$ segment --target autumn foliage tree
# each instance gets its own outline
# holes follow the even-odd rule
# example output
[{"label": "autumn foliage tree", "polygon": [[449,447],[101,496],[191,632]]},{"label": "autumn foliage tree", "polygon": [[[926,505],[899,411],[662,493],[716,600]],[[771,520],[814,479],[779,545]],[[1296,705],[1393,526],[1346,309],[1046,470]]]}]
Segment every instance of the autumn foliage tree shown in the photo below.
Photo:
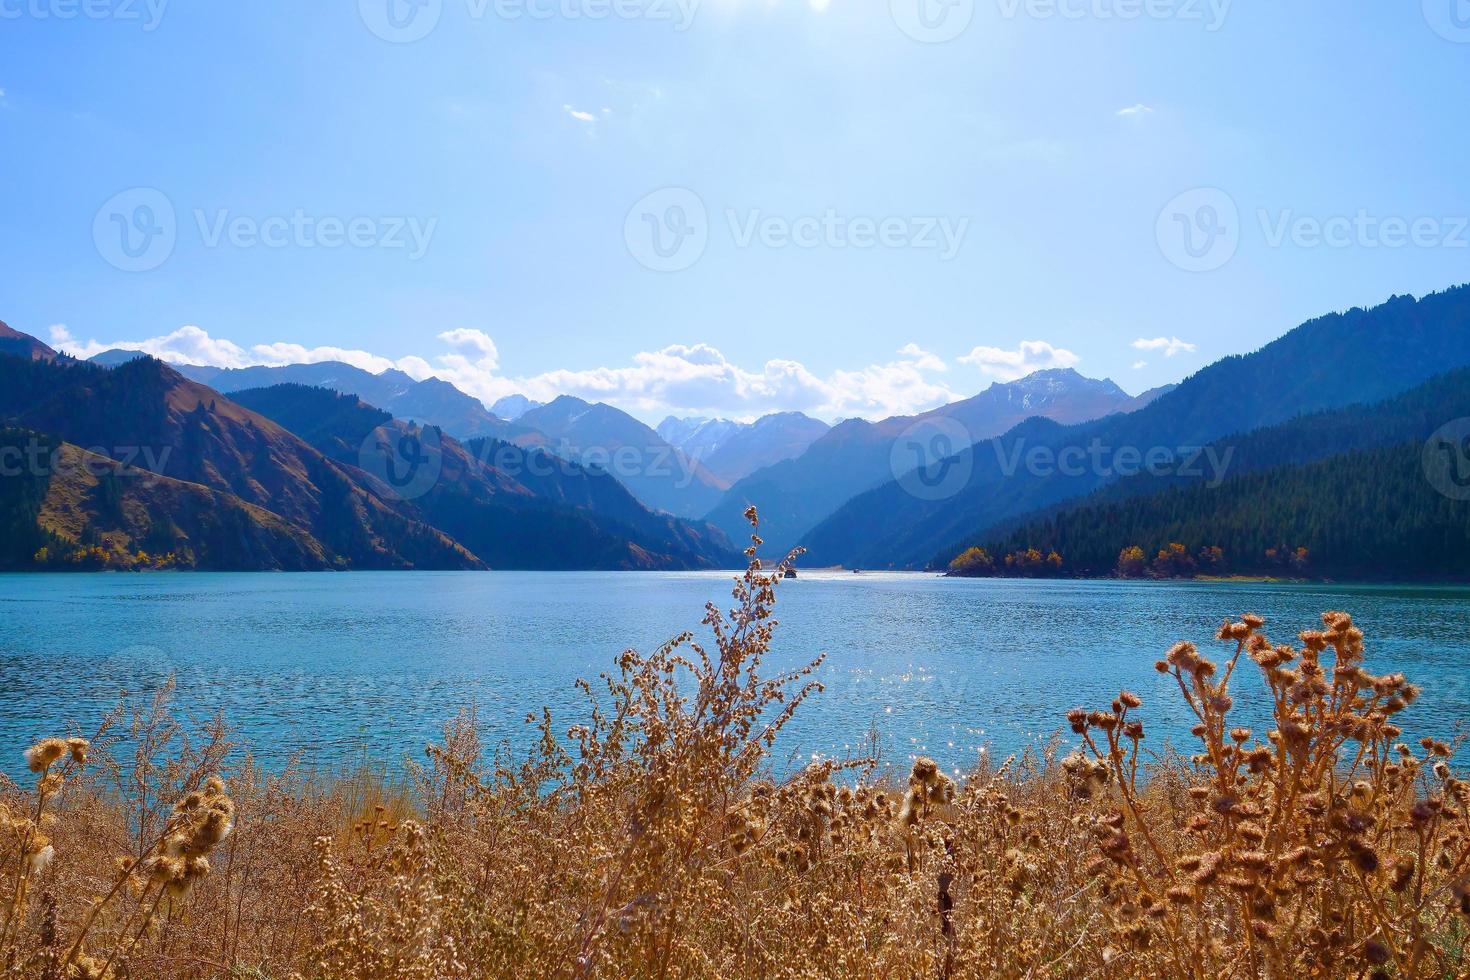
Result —
[{"label": "autumn foliage tree", "polygon": [[1004,568],[1007,575],[1023,577],[1053,577],[1060,574],[1064,564],[1062,556],[1056,550],[1046,553],[1034,548],[1019,550],[1007,555],[1004,561]]},{"label": "autumn foliage tree", "polygon": [[1135,545],[1124,548],[1120,553],[1116,568],[1117,575],[1122,578],[1139,578],[1143,577],[1148,567],[1146,555],[1141,547]]},{"label": "autumn foliage tree", "polygon": [[948,570],[948,575],[956,577],[985,577],[995,574],[995,564],[989,553],[983,548],[977,547],[971,547],[950,562]]},{"label": "autumn foliage tree", "polygon": [[1187,547],[1183,543],[1174,542],[1159,550],[1151,568],[1152,575],[1159,578],[1192,578],[1196,570],[1196,564]]}]

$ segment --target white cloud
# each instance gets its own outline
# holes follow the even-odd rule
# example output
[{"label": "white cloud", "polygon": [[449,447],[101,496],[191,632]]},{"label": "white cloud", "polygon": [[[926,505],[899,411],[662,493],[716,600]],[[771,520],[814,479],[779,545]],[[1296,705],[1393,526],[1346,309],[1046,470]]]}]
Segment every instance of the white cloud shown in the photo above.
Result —
[{"label": "white cloud", "polygon": [[102,342],[94,339],[83,342],[73,337],[66,325],[58,324],[50,328],[52,346],[75,357],[87,358],[110,349],[136,350],[173,363],[230,368],[339,361],[377,374],[394,367],[420,378],[429,376],[428,366],[421,358],[412,357],[397,361],[365,351],[326,346],[310,348],[297,344],[282,342],[255,345],[247,349],[228,340],[214,338],[198,326],[186,325],[166,335],[139,341]]},{"label": "white cloud", "polygon": [[216,340],[197,326],[186,325],[166,335],[136,342],[124,341],[106,343],[93,340],[82,342],[73,337],[65,324],[50,326],[50,336],[53,347],[79,358],[87,358],[113,348],[140,351],[165,360],[188,364],[224,367],[244,367],[261,362],[243,348],[227,340]]},{"label": "white cloud", "polygon": [[1137,104],[1117,110],[1116,115],[1125,118],[1130,118],[1143,116],[1154,112],[1154,108],[1142,103]]},{"label": "white cloud", "polygon": [[920,370],[945,371],[949,368],[938,356],[924,350],[914,343],[910,343],[896,351],[899,355],[912,360]]},{"label": "white cloud", "polygon": [[911,342],[898,351],[893,360],[818,376],[796,360],[772,359],[753,371],[731,362],[720,350],[707,344],[678,345],[637,353],[625,366],[554,370],[534,375],[512,376],[501,374],[497,347],[488,333],[460,327],[436,335],[445,352],[392,359],[366,351],[279,342],[246,347],[212,336],[197,326],[186,326],[164,336],[135,341],[78,341],[62,324],[51,328],[53,345],[79,358],[115,348],[142,351],[169,361],[230,368],[339,360],[375,373],[395,368],[418,380],[436,376],[488,403],[516,392],[544,402],[564,394],[612,404],[648,419],[669,414],[749,418],[775,411],[800,410],[819,417],[880,417],[915,414],[964,397],[932,377],[948,369],[943,359]]},{"label": "white cloud", "polygon": [[255,345],[251,349],[256,363],[277,366],[287,364],[308,364],[332,361],[346,363],[372,373],[380,373],[396,366],[392,360],[363,351],[333,347],[308,348],[297,344],[278,342],[270,344]]},{"label": "white cloud", "polygon": [[1182,352],[1192,353],[1197,349],[1195,344],[1186,342],[1176,337],[1139,338],[1132,343],[1132,347],[1139,350],[1154,351],[1163,351],[1165,357],[1171,358]]},{"label": "white cloud", "polygon": [[498,351],[492,339],[482,331],[464,328],[458,328],[438,334],[438,339],[455,348],[478,353],[481,361],[490,361],[492,368],[498,365]]},{"label": "white cloud", "polygon": [[720,350],[705,344],[669,346],[661,350],[636,354],[628,367],[554,371],[516,380],[488,379],[480,390],[496,394],[503,385],[541,401],[566,393],[589,400],[606,401],[639,415],[668,414],[747,417],[775,411],[797,410],[824,417],[849,416],[881,417],[918,412],[953,401],[958,395],[925,375],[945,369],[939,358],[915,348],[900,352],[899,359],[854,370],[840,370],[821,378],[797,361],[772,359],[755,371],[731,363]]},{"label": "white cloud", "polygon": [[970,353],[959,358],[960,362],[974,365],[986,374],[1004,381],[1013,381],[1039,370],[1074,367],[1081,359],[1069,350],[1058,348],[1043,340],[1022,341],[1016,350],[1007,350],[993,347],[977,346]]},{"label": "white cloud", "polygon": [[588,123],[595,122],[597,117],[592,113],[576,109],[569,104],[564,104],[563,109],[570,117],[578,121]]},{"label": "white cloud", "polygon": [[1133,362],[1132,366],[1132,370],[1140,370],[1147,367],[1148,361],[1141,360]]}]

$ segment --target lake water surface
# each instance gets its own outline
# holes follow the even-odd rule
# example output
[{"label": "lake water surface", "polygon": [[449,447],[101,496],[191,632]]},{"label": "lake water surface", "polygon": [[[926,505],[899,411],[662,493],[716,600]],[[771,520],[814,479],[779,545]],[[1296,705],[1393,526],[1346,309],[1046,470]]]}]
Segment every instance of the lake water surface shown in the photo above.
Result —
[{"label": "lake water surface", "polygon": [[[219,710],[266,763],[278,765],[299,749],[318,767],[415,754],[461,706],[475,705],[491,739],[526,740],[525,714],[550,705],[561,727],[582,719],[574,680],[595,677],[627,646],[646,649],[699,622],[708,598],[728,606],[732,573],[528,573],[0,575],[0,772],[22,771],[21,750],[36,737],[92,727],[123,690],[145,694],[175,675],[177,708],[200,720]],[[875,727],[889,761],[930,753],[948,767],[965,767],[984,749],[1000,756],[1049,739],[1074,705],[1103,707],[1123,687],[1142,695],[1150,742],[1185,741],[1192,720],[1152,665],[1175,640],[1187,638],[1224,655],[1212,634],[1223,618],[1252,610],[1268,617],[1267,632],[1282,641],[1317,625],[1321,610],[1351,611],[1367,634],[1370,670],[1401,670],[1425,687],[1425,697],[1403,718],[1410,733],[1447,736],[1470,721],[1470,590],[1461,588],[1096,581],[949,580],[929,575],[807,573],[781,587],[773,668],[791,667],[827,652],[823,693],[807,704],[781,746],[780,764],[854,751]],[[1237,686],[1238,704],[1260,686],[1252,667]]]}]

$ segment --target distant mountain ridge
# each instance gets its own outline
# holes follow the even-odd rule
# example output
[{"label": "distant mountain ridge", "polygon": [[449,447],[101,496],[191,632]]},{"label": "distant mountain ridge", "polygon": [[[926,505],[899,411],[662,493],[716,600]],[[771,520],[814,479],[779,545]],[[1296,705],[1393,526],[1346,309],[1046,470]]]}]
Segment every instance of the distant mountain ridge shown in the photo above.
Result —
[{"label": "distant mountain ridge", "polygon": [[[671,439],[615,407],[563,395],[546,405],[517,394],[496,402],[497,413],[442,378],[419,381],[394,368],[375,374],[342,362],[330,362],[232,368],[171,364],[181,375],[225,394],[283,384],[301,384],[353,395],[404,420],[435,426],[462,442],[485,438],[501,439],[525,447],[539,446],[569,459],[608,470],[648,507],[690,520],[710,515],[727,534],[744,535],[743,506],[734,498],[722,500],[732,485],[800,456],[833,428],[798,412],[775,413],[748,424],[719,420],[669,418],[660,427]],[[971,418],[977,413],[1014,420],[1034,412],[1069,420],[1128,410],[1148,398],[1133,399],[1110,381],[1093,381],[1070,371],[1042,372],[903,422],[907,425],[927,417],[952,417],[987,432],[999,424],[994,418]],[[849,478],[850,460],[840,461],[830,497],[817,493],[813,508],[794,507],[807,525],[817,522],[849,496],[884,479],[883,454],[871,445],[856,479]],[[872,425],[878,429],[855,436],[858,442],[877,443],[893,437],[891,418],[875,424],[852,419],[837,428],[848,431]],[[138,351],[114,349],[93,356],[92,362],[113,368],[144,356]],[[779,535],[789,524],[776,504],[766,531]]]},{"label": "distant mountain ridge", "polygon": [[[1425,472],[1426,444],[1447,422],[1470,417],[1470,370],[1467,366],[1438,376],[1389,400],[1308,414],[1214,444],[1209,458],[1227,462],[1223,472],[1141,473],[1108,485],[1083,498],[1016,519],[1013,526],[998,528],[981,543],[993,557],[1031,549],[1062,554],[1066,574],[1107,575],[1113,571],[1122,548],[1140,546],[1148,558],[1173,542],[1183,543],[1191,555],[1205,547],[1221,547],[1229,571],[1258,574],[1284,571],[1268,559],[1266,549],[1307,548],[1310,571],[1318,575],[1410,578],[1451,575],[1470,578],[1470,503],[1439,492]],[[935,564],[944,567],[949,560],[941,554]]]},{"label": "distant mountain ridge", "polygon": [[516,394],[501,398],[489,407],[495,416],[508,421],[515,421],[528,411],[542,406],[542,402],[534,401],[521,394]]},{"label": "distant mountain ridge", "polygon": [[[116,456],[141,448],[132,464],[171,479],[197,485],[271,513],[311,536],[331,565],[369,569],[414,568],[474,569],[484,567],[480,560],[438,530],[422,523],[379,495],[354,471],[330,460],[286,430],[150,358],[134,360],[110,370],[74,360],[30,361],[0,356],[0,418],[76,446]],[[190,547],[187,539],[178,540],[179,548]]]},{"label": "distant mountain ridge", "polygon": [[53,360],[58,356],[56,351],[36,338],[24,333],[17,331],[0,320],[0,353],[32,360]]},{"label": "distant mountain ridge", "polygon": [[[444,531],[494,568],[530,570],[600,569],[688,569],[728,567],[737,563],[735,551],[720,531],[651,512],[611,476],[499,440],[475,440],[463,445],[446,433],[417,441],[437,475],[431,487],[407,504],[421,520]],[[238,401],[301,436],[329,457],[351,465],[360,465],[370,436],[409,433],[408,425],[352,396],[302,385],[280,385],[234,393]],[[387,465],[373,465],[374,473]]]},{"label": "distant mountain ridge", "polygon": [[[237,402],[149,357],[120,358],[113,368],[62,358],[43,360],[0,355],[0,417],[12,439],[49,441],[59,458],[85,460],[113,454],[102,474],[44,473],[33,481],[7,479],[0,491],[0,528],[12,529],[15,542],[0,563],[26,565],[39,552],[90,568],[99,560],[131,568],[131,551],[168,554],[179,568],[483,568],[485,556],[500,568],[688,569],[736,566],[739,557],[720,531],[650,512],[609,475],[493,439],[468,448],[437,429],[415,427],[350,395],[296,383],[239,392]],[[415,468],[432,466],[430,481],[405,498],[381,474],[393,474],[405,438],[415,445]]]},{"label": "distant mountain ridge", "polygon": [[[417,381],[402,371],[391,369],[375,374],[342,362],[327,362],[227,369],[192,365],[170,365],[181,374],[225,394],[243,390],[290,383],[319,387],[354,395],[394,416],[435,426],[460,439],[514,435],[520,430],[488,411],[480,401],[439,378]],[[90,360],[110,367],[144,356],[134,351],[108,350]]]},{"label": "distant mountain ridge", "polygon": [[763,468],[799,456],[831,429],[829,425],[797,411],[767,415],[729,435],[701,461],[711,471],[732,483]]},{"label": "distant mountain ridge", "polygon": [[657,433],[672,445],[679,449],[692,459],[701,461],[722,445],[724,441],[741,429],[741,424],[730,420],[699,417],[680,418],[671,416],[664,419],[656,428]]},{"label": "distant mountain ridge", "polygon": [[800,456],[760,469],[734,484],[706,517],[729,534],[738,531],[747,507],[757,505],[762,519],[762,534],[774,555],[802,544],[807,533],[854,496],[896,477],[895,469],[912,468],[901,441],[913,436],[926,448],[932,431],[965,445],[1001,434],[1031,416],[1042,416],[1061,422],[1076,422],[1139,409],[1147,396],[1134,398],[1110,380],[1089,379],[1070,369],[1041,370],[1014,382],[994,384],[977,395],[916,416],[888,418],[875,423],[854,418],[840,423],[815,440]]},{"label": "distant mountain ridge", "polygon": [[[668,445],[656,432],[618,408],[564,396],[546,406],[517,395],[496,403],[518,416],[514,422],[488,411],[480,401],[438,377],[419,381],[393,368],[376,375],[339,361],[314,363],[227,369],[189,365],[171,365],[177,372],[226,394],[284,384],[297,384],[328,389],[359,398],[397,418],[435,426],[461,442],[492,437],[526,447],[539,446],[571,460],[608,469],[645,505],[684,518],[701,518],[728,484]],[[93,357],[94,362],[108,367],[124,364],[143,356],[137,351],[109,350]]]},{"label": "distant mountain ridge", "polygon": [[[1396,297],[1373,309],[1356,309],[1311,320],[1250,355],[1228,357],[1208,366],[1139,411],[1072,426],[1030,423],[934,465],[967,473],[963,486],[942,500],[921,500],[893,479],[848,501],[802,538],[816,563],[888,567],[922,567],[964,543],[985,539],[988,529],[1027,512],[1082,496],[1107,483],[1118,452],[1207,445],[1231,434],[1269,426],[1310,412],[1391,397],[1450,369],[1470,364],[1470,287],[1461,286],[1422,298]],[[1076,474],[1009,469],[1004,461],[1018,459],[1018,453],[1041,451],[1055,459],[1065,452],[1087,452],[1093,444],[1104,448],[1101,466]]]},{"label": "distant mountain ridge", "polygon": [[[1166,513],[1149,509],[1167,494],[1195,509],[1206,501],[1188,479],[1128,478],[1125,459],[1155,458],[1174,464],[1200,446],[1241,451],[1231,480],[1277,471],[1299,491],[1330,470],[1333,487],[1371,488],[1334,466],[1307,471],[1347,453],[1383,461],[1404,444],[1377,441],[1427,422],[1398,397],[1439,376],[1470,366],[1470,285],[1418,298],[1404,297],[1311,320],[1251,354],[1223,358],[1183,381],[1133,397],[1109,379],[1089,379],[1068,368],[1039,372],[917,416],[845,421],[831,428],[797,413],[781,413],[747,426],[688,419],[665,419],[663,435],[617,408],[565,396],[539,407],[524,399],[505,406],[526,411],[514,424],[444,381],[417,382],[397,370],[374,375],[341,363],[258,369],[185,368],[224,383],[302,376],[316,394],[240,394],[258,413],[152,360],[112,351],[97,358],[113,369],[77,362],[6,326],[0,337],[0,425],[45,435],[74,457],[107,445],[177,449],[168,479],[199,485],[214,497],[156,482],[157,493],[134,492],[120,512],[110,477],[91,484],[62,480],[0,502],[0,527],[58,526],[94,521],[87,534],[165,541],[153,515],[164,497],[225,515],[273,568],[320,561],[339,567],[475,567],[480,559],[463,537],[509,561],[536,536],[601,567],[705,567],[725,561],[745,530],[744,510],[758,506],[769,553],[805,546],[809,564],[875,568],[929,567],[978,542],[1014,542],[1004,535],[1088,508],[1086,523],[1127,517],[1140,527]],[[368,423],[400,442],[443,431],[439,461],[450,477],[421,500],[402,500],[369,471],[370,443],[352,444]],[[460,441],[445,427],[419,430],[404,418],[451,418],[471,431],[487,417],[493,434]],[[317,382],[334,389],[371,386],[397,407],[380,412],[360,395],[322,399]],[[726,477],[772,455],[790,455],[733,481]],[[226,524],[212,519],[191,524],[202,540]],[[283,519],[290,528],[268,528],[250,507]],[[1445,516],[1422,507],[1418,534]],[[189,529],[180,523],[175,539],[187,548]],[[1272,486],[1265,476],[1250,485],[1264,494]],[[315,542],[303,550],[293,535],[299,531]],[[506,467],[478,465],[498,453]],[[105,496],[111,512],[85,503]],[[536,470],[557,458],[551,474]]]},{"label": "distant mountain ridge", "polygon": [[564,395],[541,407],[526,412],[517,422],[525,431],[508,439],[518,445],[543,448],[557,455],[610,472],[647,506],[684,518],[700,518],[719,497],[727,484],[664,440],[655,430],[617,408]]},{"label": "distant mountain ridge", "polygon": [[764,467],[798,456],[832,427],[797,411],[766,415],[749,424],[720,419],[668,417],[656,430],[670,443],[720,478],[732,483]]}]

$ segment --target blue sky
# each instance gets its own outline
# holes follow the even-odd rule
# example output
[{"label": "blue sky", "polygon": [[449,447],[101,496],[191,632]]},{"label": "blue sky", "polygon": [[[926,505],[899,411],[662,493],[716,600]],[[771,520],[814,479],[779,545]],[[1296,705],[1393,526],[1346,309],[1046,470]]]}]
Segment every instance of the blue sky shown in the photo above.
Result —
[{"label": "blue sky", "polygon": [[920,410],[1037,367],[1068,365],[1136,391],[1182,377],[1221,356],[1255,349],[1312,315],[1469,281],[1470,11],[1462,0],[1362,4],[1144,0],[888,0],[544,0],[356,0],[222,4],[171,0],[0,0],[1,320],[83,352],[118,343],[224,365],[343,357],[365,365],[438,373],[489,400],[512,391],[602,398],[654,421],[669,412],[747,417],[782,408],[834,417]]}]

